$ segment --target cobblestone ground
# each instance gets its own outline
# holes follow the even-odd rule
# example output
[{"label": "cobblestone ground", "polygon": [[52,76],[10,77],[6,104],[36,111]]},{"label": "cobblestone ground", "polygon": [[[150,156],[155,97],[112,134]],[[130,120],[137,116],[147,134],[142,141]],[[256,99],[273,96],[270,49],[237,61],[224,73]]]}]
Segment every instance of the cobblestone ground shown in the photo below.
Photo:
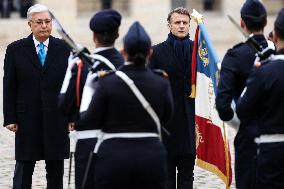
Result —
[{"label": "cobblestone ground", "polygon": [[[14,134],[3,127],[0,127],[0,160],[0,189],[7,189],[12,188],[12,181],[15,162],[14,157]],[[39,161],[36,165],[35,170],[33,176],[33,188],[38,189],[44,189],[46,186],[45,172],[45,168],[44,161]],[[65,160],[65,166],[64,164],[65,169],[64,182],[64,188],[67,188],[68,182],[69,160]],[[71,185],[73,189],[74,187],[74,179],[71,179]],[[72,171],[72,178],[74,178],[74,176]]]},{"label": "cobblestone ground", "polygon": [[[15,162],[14,157],[14,134],[6,129],[0,126],[0,189],[8,189],[12,188],[12,181]],[[225,189],[225,186],[219,178],[211,173],[200,168],[196,166],[195,169],[194,188],[197,189]],[[39,161],[36,165],[33,177],[33,189],[44,189],[46,185],[44,161]],[[65,160],[64,188],[68,188],[68,178],[69,164],[69,160]],[[71,177],[71,188],[74,189],[74,168],[73,166]],[[234,183],[233,183],[231,188],[234,188]],[[74,161],[73,164],[74,165]]]}]

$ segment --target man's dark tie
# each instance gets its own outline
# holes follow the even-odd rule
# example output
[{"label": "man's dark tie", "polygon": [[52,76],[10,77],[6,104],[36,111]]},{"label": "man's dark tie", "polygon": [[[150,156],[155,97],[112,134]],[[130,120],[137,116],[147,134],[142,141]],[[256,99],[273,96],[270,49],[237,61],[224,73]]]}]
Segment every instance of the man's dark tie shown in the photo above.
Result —
[{"label": "man's dark tie", "polygon": [[38,56],[40,61],[43,67],[44,63],[46,57],[46,53],[44,49],[44,44],[41,42],[39,45],[40,51],[39,49]]}]

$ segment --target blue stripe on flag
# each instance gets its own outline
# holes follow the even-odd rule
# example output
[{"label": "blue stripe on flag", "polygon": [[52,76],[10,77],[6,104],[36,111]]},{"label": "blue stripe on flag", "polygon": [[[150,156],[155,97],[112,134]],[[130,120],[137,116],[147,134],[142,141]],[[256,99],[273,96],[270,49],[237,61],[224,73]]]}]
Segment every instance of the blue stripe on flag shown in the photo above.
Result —
[{"label": "blue stripe on flag", "polygon": [[213,83],[214,89],[215,94],[216,94],[217,86],[217,77],[216,79],[218,69],[217,66],[217,62],[218,64],[219,60],[216,53],[211,41],[209,37],[206,29],[204,25],[205,24],[199,24],[200,30],[198,45],[197,54],[197,71],[206,75],[206,76],[211,78]]}]

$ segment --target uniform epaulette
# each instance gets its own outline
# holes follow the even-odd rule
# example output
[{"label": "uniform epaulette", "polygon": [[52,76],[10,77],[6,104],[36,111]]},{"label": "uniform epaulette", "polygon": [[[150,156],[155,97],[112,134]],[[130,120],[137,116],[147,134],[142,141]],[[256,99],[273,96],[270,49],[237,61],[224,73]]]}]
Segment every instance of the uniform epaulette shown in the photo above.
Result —
[{"label": "uniform epaulette", "polygon": [[112,70],[107,70],[109,71],[103,70],[99,71],[97,71],[97,74],[99,78],[102,78],[114,73],[114,71]]},{"label": "uniform epaulette", "polygon": [[156,69],[152,70],[152,71],[157,74],[166,78],[168,78],[168,74],[163,70],[159,69]]},{"label": "uniform epaulette", "polygon": [[244,42],[241,42],[237,44],[232,47],[232,49],[236,48],[244,44]]}]

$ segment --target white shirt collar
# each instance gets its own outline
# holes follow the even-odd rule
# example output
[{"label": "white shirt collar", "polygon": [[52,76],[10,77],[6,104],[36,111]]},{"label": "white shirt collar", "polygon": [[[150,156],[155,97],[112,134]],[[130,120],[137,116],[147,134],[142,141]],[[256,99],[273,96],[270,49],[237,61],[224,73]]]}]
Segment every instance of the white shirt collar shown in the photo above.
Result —
[{"label": "white shirt collar", "polygon": [[[40,43],[35,37],[33,34],[33,39],[35,47],[37,48]],[[49,42],[49,37],[47,40],[43,42],[44,45],[47,49]]]},{"label": "white shirt collar", "polygon": [[95,48],[94,53],[95,54],[99,52],[113,48],[115,47],[111,46],[109,47],[101,47]]}]

